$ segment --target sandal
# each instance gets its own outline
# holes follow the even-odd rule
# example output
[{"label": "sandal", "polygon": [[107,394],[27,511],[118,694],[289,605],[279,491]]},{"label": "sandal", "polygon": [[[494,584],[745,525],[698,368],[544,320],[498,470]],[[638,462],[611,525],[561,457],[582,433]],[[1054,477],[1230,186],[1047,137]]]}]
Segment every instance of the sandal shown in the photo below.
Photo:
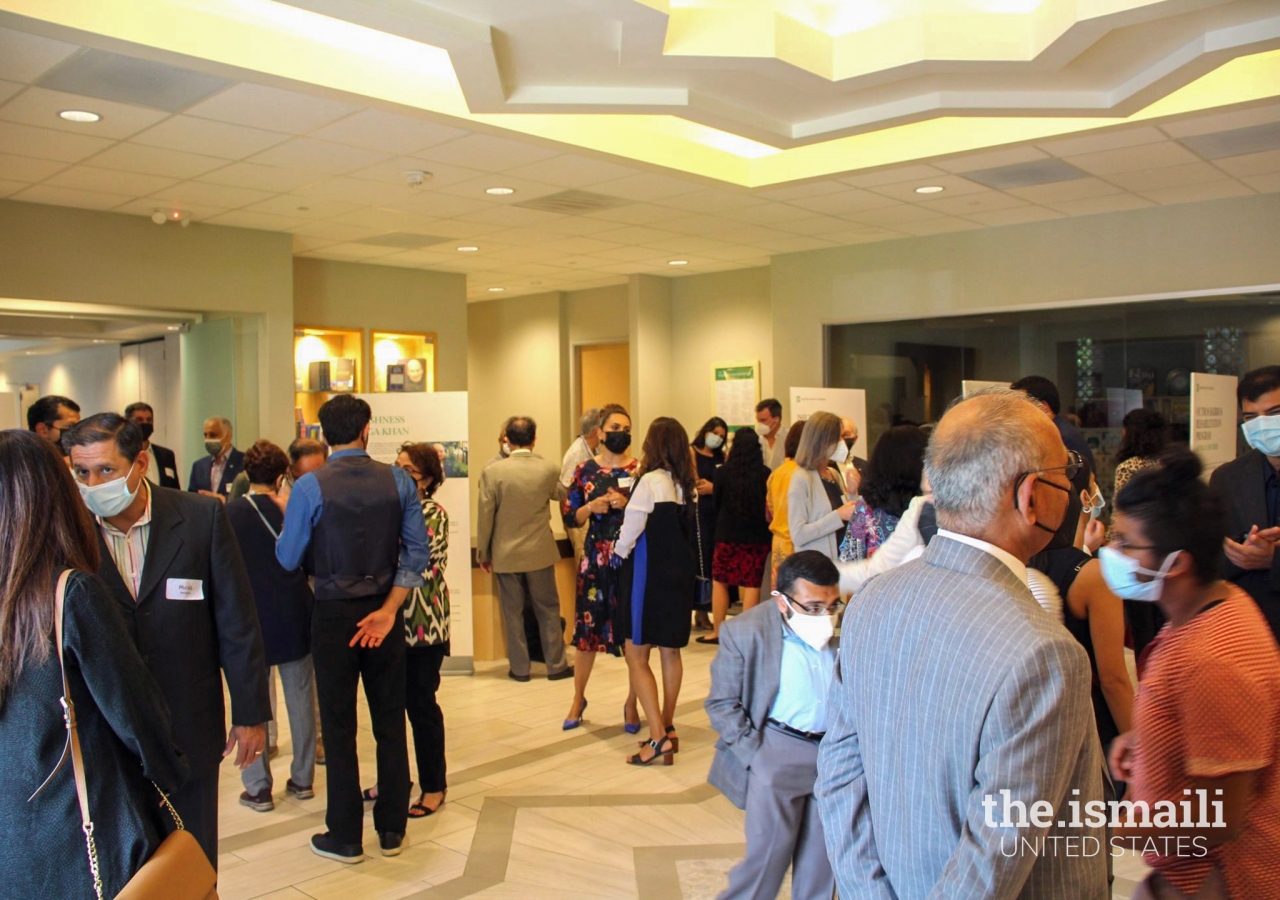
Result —
[{"label": "sandal", "polygon": [[435,809],[428,808],[422,801],[422,796],[421,794],[419,800],[409,807],[408,816],[411,819],[418,819],[428,817],[439,811],[444,804],[447,794],[447,787],[442,793],[441,800]]},{"label": "sandal", "polygon": [[[672,743],[671,752],[674,753],[679,751],[679,738],[676,732],[675,725],[665,728],[666,738]],[[650,742],[646,740],[638,741],[638,746],[642,748]]]},{"label": "sandal", "polygon": [[661,742],[647,741],[647,745],[653,748],[654,752],[652,756],[646,760],[640,752],[627,758],[627,764],[635,766],[648,766],[660,760],[662,765],[669,766],[673,764],[674,758],[674,751],[671,744],[671,739],[664,737]]}]

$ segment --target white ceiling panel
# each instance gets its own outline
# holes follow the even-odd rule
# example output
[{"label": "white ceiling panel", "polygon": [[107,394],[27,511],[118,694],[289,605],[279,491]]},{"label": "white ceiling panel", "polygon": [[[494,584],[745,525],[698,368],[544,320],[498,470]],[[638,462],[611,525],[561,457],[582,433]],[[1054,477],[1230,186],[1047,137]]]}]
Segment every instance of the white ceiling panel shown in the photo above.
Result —
[{"label": "white ceiling panel", "polygon": [[131,142],[120,142],[94,156],[91,163],[96,167],[182,179],[189,179],[228,165],[227,160],[218,158],[148,146]]},{"label": "white ceiling panel", "polygon": [[390,202],[405,198],[413,189],[403,185],[396,185],[341,176],[319,181],[293,190],[294,194],[300,197],[321,197],[342,201],[360,206]]},{"label": "white ceiling panel", "polygon": [[[590,254],[608,262],[631,262],[641,259],[649,258],[653,252],[649,247],[639,246],[620,246],[615,249]],[[743,250],[747,248],[734,248]]]},{"label": "white ceiling panel", "polygon": [[810,236],[792,236],[790,237],[757,242],[756,245],[774,253],[785,253],[800,252],[834,247],[839,245],[833,242]]},{"label": "white ceiling panel", "polygon": [[1047,154],[1031,146],[1022,146],[975,153],[953,158],[941,160],[935,163],[937,167],[953,173],[961,173],[1018,164],[1046,158]]},{"label": "white ceiling panel", "polygon": [[1038,148],[1056,157],[1067,157],[1152,143],[1157,143],[1166,139],[1166,135],[1154,126],[1123,128],[1037,143]]},{"label": "white ceiling panel", "polygon": [[495,172],[502,172],[558,155],[559,151],[518,141],[481,134],[470,135],[427,148],[416,154],[422,158],[454,165],[472,167]]},{"label": "white ceiling panel", "polygon": [[395,155],[411,155],[421,150],[467,135],[465,130],[406,115],[398,115],[374,109],[365,109],[349,117],[319,129],[311,137]]},{"label": "white ceiling panel", "polygon": [[1254,176],[1244,176],[1240,180],[1254,190],[1264,193],[1271,193],[1280,191],[1280,173],[1271,173],[1269,174]]},{"label": "white ceiling panel", "polygon": [[1267,174],[1274,172],[1280,172],[1280,150],[1272,150],[1215,160],[1214,164],[1220,169],[1233,176],[1241,176]]},{"label": "white ceiling panel", "polygon": [[561,154],[507,170],[510,175],[572,188],[580,188],[626,177],[637,173],[637,169],[588,157],[570,154]]},{"label": "white ceiling panel", "polygon": [[553,221],[546,222],[542,227],[549,231],[567,236],[588,235],[593,235],[601,230],[601,221],[582,216],[565,216]]},{"label": "white ceiling panel", "polygon": [[559,218],[559,214],[510,206],[499,206],[459,216],[463,220],[509,227],[531,227],[541,225]]},{"label": "white ceiling panel", "polygon": [[133,199],[130,195],[103,193],[41,184],[26,187],[9,198],[20,201],[101,210],[106,210],[114,208]]},{"label": "white ceiling panel", "polygon": [[866,225],[895,227],[904,223],[917,222],[942,217],[942,213],[918,204],[900,204],[896,206],[862,211],[846,217],[852,222]]},{"label": "white ceiling panel", "polygon": [[896,206],[899,201],[871,191],[854,189],[843,189],[838,192],[794,199],[789,201],[792,205],[819,213],[834,215],[850,214],[867,210]]},{"label": "white ceiling panel", "polygon": [[41,181],[67,167],[66,163],[62,162],[8,154],[0,154],[0,172],[6,179],[21,182],[32,183]]},{"label": "white ceiling panel", "polygon": [[620,245],[614,243],[586,237],[576,237],[546,242],[541,246],[551,253],[580,254],[591,254],[613,249],[617,249]]},{"label": "white ceiling panel", "polygon": [[[561,192],[564,188],[553,184],[512,177],[507,173],[484,176],[444,186],[427,185],[430,189],[457,196],[483,199],[503,205],[511,205],[544,196]],[[487,195],[486,190],[494,187],[511,188],[515,193],[507,195]]]},{"label": "white ceiling panel", "polygon": [[192,117],[176,115],[131,138],[138,143],[186,152],[235,160],[244,158],[290,139],[288,135],[264,130]]},{"label": "white ceiling panel", "polygon": [[1160,129],[1172,137],[1179,138],[1232,130],[1280,121],[1280,104],[1270,104],[1223,112],[1191,116],[1177,121],[1163,123]]},{"label": "white ceiling panel", "polygon": [[1029,205],[1005,209],[970,213],[966,217],[989,226],[997,226],[1018,225],[1032,222],[1064,217],[1062,213],[1040,206]]},{"label": "white ceiling panel", "polygon": [[652,242],[680,238],[678,234],[665,230],[640,226],[633,226],[615,229],[601,230],[596,236],[602,240],[615,243],[640,245]]},{"label": "white ceiling panel", "polygon": [[12,81],[27,83],[35,80],[41,75],[80,49],[78,45],[63,42],[5,28],[0,28],[0,78]]},{"label": "white ceiling panel", "polygon": [[[172,210],[174,206],[148,198],[141,198],[114,208],[115,212],[137,215],[150,216],[158,209],[165,210]],[[184,204],[180,210],[187,213],[196,221],[203,221],[226,212],[225,208],[202,205]]]},{"label": "white ceiling panel", "polygon": [[830,239],[844,245],[868,243],[899,239],[910,236],[902,232],[881,228],[864,228],[830,235]]},{"label": "white ceiling panel", "polygon": [[186,181],[171,186],[154,194],[155,198],[181,206],[185,203],[216,206],[233,209],[267,199],[272,195],[267,192],[195,181]]},{"label": "white ceiling panel", "polygon": [[200,176],[198,180],[209,183],[276,193],[294,190],[323,179],[323,175],[307,170],[298,170],[249,162],[234,162]]},{"label": "white ceiling panel", "polygon": [[1043,205],[1071,216],[1079,216],[1124,211],[1152,206],[1152,202],[1132,194],[1122,193],[1113,195],[1058,202],[1047,202]]},{"label": "white ceiling panel", "polygon": [[141,174],[80,165],[71,167],[49,178],[45,183],[53,186],[133,196],[146,196],[162,190],[175,183],[177,179],[161,176]]},{"label": "white ceiling panel", "polygon": [[112,142],[108,139],[82,135],[67,134],[54,130],[0,121],[0,152],[67,162],[77,162],[109,147]]},{"label": "white ceiling panel", "polygon": [[1192,162],[1184,164],[1109,175],[1108,180],[1128,190],[1142,193],[1185,185],[1199,184],[1224,180],[1223,171],[1208,162]]},{"label": "white ceiling panel", "polygon": [[1249,195],[1255,192],[1239,181],[1227,179],[1220,181],[1177,186],[1154,190],[1140,191],[1141,196],[1160,204],[1173,204],[1204,201]]},{"label": "white ceiling panel", "polygon": [[985,227],[980,223],[957,217],[944,217],[935,219],[904,223],[894,226],[900,230],[916,236],[924,236],[976,229]]},{"label": "white ceiling panel", "polygon": [[982,193],[932,200],[919,205],[952,216],[965,216],[973,213],[1007,209],[1024,205],[1026,201],[998,191],[987,191]]},{"label": "white ceiling panel", "polygon": [[937,183],[931,180],[947,174],[943,169],[926,164],[913,164],[840,178],[838,180],[853,187],[868,188],[905,182],[919,179],[924,183]]},{"label": "white ceiling panel", "polygon": [[1165,142],[1084,154],[1067,158],[1068,163],[1092,174],[1103,176],[1195,162],[1200,159],[1177,143]]},{"label": "white ceiling panel", "polygon": [[634,203],[634,204],[588,213],[586,218],[603,220],[609,222],[632,225],[648,225],[652,223],[665,221],[673,218],[671,208],[645,203]]},{"label": "white ceiling panel", "polygon": [[[81,135],[115,139],[126,138],[167,118],[168,113],[110,101],[96,99],[35,87],[30,87],[0,107],[0,119]],[[66,110],[90,111],[102,116],[99,121],[92,123],[75,123],[62,119],[58,113]]]},{"label": "white ceiling panel", "polygon": [[480,170],[450,165],[414,157],[398,157],[370,167],[348,173],[348,177],[364,180],[370,180],[399,185],[407,185],[407,171],[420,171],[430,173],[430,177],[422,187],[433,189],[481,177],[485,174]]},{"label": "white ceiling panel", "polygon": [[486,200],[458,197],[427,189],[419,188],[411,192],[402,199],[382,204],[389,208],[431,216],[437,218],[450,218],[493,208],[498,205]]},{"label": "white ceiling panel", "polygon": [[385,232],[387,229],[374,226],[363,226],[338,223],[330,221],[305,222],[291,226],[287,230],[293,233],[315,238],[322,238],[331,240],[335,242],[344,242],[355,241]]},{"label": "white ceiling panel", "polygon": [[672,218],[661,223],[664,229],[684,235],[703,235],[733,229],[749,223],[739,223],[728,217],[708,215],[685,216],[681,213],[674,213]]},{"label": "white ceiling panel", "polygon": [[803,198],[819,196],[846,190],[848,185],[832,180],[810,181],[798,184],[785,185],[757,190],[752,192],[757,196],[776,201],[792,201]]},{"label": "white ceiling panel", "polygon": [[813,211],[780,202],[767,202],[760,205],[741,209],[733,211],[733,218],[738,221],[775,227],[780,227],[786,223],[813,218]]},{"label": "white ceiling panel", "polygon": [[[810,216],[802,219],[767,223],[779,230],[802,235],[820,235],[843,231],[848,231],[850,220],[833,216]],[[813,211],[803,210],[807,214]]]},{"label": "white ceiling panel", "polygon": [[9,180],[4,179],[0,179],[0,197],[7,197],[12,194],[31,186],[29,183]]},{"label": "white ceiling panel", "polygon": [[701,185],[668,176],[645,173],[631,176],[594,185],[592,191],[626,199],[649,202],[657,201],[701,190]]},{"label": "white ceiling panel", "polygon": [[[985,186],[956,175],[944,175],[937,177],[909,181],[901,183],[881,185],[870,189],[872,192],[899,200],[911,202],[920,202],[991,191]],[[930,194],[921,194],[916,192],[916,187],[927,186],[943,187],[943,192]]]},{"label": "white ceiling panel", "polygon": [[292,134],[304,134],[356,112],[360,107],[298,92],[242,82],[186,109],[184,114],[227,123]]},{"label": "white ceiling panel", "polygon": [[275,196],[246,206],[245,211],[266,213],[276,215],[307,220],[322,220],[338,214],[348,213],[360,208],[358,205],[323,197],[309,196],[305,197],[289,194]]},{"label": "white ceiling panel", "polygon": [[1094,177],[1090,177],[1018,188],[1008,189],[1007,193],[1034,203],[1042,203],[1083,199],[1114,194],[1123,193],[1123,189],[1114,184]]},{"label": "white ceiling panel", "polygon": [[250,157],[249,162],[327,174],[343,174],[385,161],[388,157],[385,153],[307,138],[294,138]]},{"label": "white ceiling panel", "polygon": [[726,189],[704,189],[681,195],[677,195],[657,201],[661,205],[688,211],[702,213],[727,213],[768,204],[767,199],[745,193]]}]

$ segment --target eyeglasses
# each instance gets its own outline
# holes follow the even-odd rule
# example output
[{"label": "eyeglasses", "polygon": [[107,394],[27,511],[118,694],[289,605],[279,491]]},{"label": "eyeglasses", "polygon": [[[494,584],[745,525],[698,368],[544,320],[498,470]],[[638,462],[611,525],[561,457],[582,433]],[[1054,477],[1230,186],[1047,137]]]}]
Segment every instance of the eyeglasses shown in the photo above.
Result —
[{"label": "eyeglasses", "polygon": [[[1079,453],[1073,450],[1068,450],[1069,461],[1066,465],[1029,470],[1020,473],[1014,485],[1015,509],[1017,505],[1017,494],[1023,481],[1031,475],[1059,471],[1063,473],[1069,481],[1074,481],[1084,465],[1083,459]],[[1052,482],[1045,481],[1044,483],[1060,490],[1069,491],[1069,489]]]},{"label": "eyeglasses", "polygon": [[773,596],[782,597],[794,610],[803,615],[810,616],[824,616],[838,613],[844,609],[846,605],[842,600],[836,600],[831,605],[815,604],[806,606],[798,603],[790,596],[782,592],[774,591]]}]

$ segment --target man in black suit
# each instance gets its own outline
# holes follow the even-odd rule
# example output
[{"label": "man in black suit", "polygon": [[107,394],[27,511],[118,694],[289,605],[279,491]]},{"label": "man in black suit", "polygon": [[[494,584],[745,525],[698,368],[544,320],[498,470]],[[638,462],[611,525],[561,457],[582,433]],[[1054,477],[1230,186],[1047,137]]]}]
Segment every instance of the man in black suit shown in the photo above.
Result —
[{"label": "man in black suit", "polygon": [[181,490],[177,472],[175,454],[171,449],[154,444],[151,439],[154,429],[154,409],[146,402],[136,402],[125,408],[124,417],[134,422],[141,430],[144,440],[143,449],[149,453],[154,466],[149,466],[151,480],[162,487]]},{"label": "man in black suit", "polygon": [[1074,488],[1079,492],[1089,490],[1090,473],[1096,473],[1096,466],[1092,449],[1077,426],[1061,412],[1061,399],[1059,391],[1055,383],[1044,376],[1030,375],[1013,382],[1010,386],[1012,390],[1020,391],[1047,407],[1067,449],[1075,452],[1081,456],[1088,467],[1081,467],[1072,483]]},{"label": "man in black suit", "polygon": [[221,417],[211,417],[203,423],[204,447],[209,455],[193,463],[189,481],[188,491],[214,497],[225,502],[233,482],[243,469],[244,454],[232,446],[232,425],[228,419]]},{"label": "man in black suit", "polygon": [[[98,525],[101,559],[98,573],[119,602],[132,638],[170,707],[175,742],[185,752],[191,768],[191,781],[170,799],[216,868],[219,763],[236,748],[236,765],[243,770],[265,750],[265,724],[271,717],[263,644],[252,591],[235,537],[221,502],[148,484],[146,474],[150,462],[139,427],[116,413],[102,413],[87,418],[63,437],[83,499]],[[230,690],[233,727],[226,731],[222,674]]]},{"label": "man in black suit", "polygon": [[1227,559],[1227,577],[1249,593],[1258,605],[1276,635],[1280,639],[1280,553],[1276,553],[1276,544],[1280,539],[1280,469],[1280,366],[1268,366],[1248,372],[1238,384],[1237,397],[1244,424],[1243,432],[1252,449],[1231,462],[1221,465],[1212,473],[1210,484],[1220,497],[1225,507],[1228,531],[1225,547]]}]

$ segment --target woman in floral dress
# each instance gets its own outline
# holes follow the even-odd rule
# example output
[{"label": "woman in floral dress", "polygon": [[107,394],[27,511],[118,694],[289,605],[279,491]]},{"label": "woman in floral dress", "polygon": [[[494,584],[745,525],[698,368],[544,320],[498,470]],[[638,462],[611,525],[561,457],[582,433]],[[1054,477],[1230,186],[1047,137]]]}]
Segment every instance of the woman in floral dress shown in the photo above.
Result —
[{"label": "woman in floral dress", "polygon": [[[575,628],[573,642],[577,650],[575,658],[575,694],[563,728],[568,730],[579,726],[587,703],[585,690],[598,652],[607,652],[620,657],[623,643],[616,635],[615,616],[619,571],[609,566],[614,544],[620,532],[625,509],[638,463],[630,454],[631,420],[625,409],[617,404],[602,408],[602,438],[595,457],[579,465],[563,506],[565,527],[588,525],[577,581]],[[639,731],[639,719],[635,696],[631,691],[624,706],[624,722],[629,732]]]}]

